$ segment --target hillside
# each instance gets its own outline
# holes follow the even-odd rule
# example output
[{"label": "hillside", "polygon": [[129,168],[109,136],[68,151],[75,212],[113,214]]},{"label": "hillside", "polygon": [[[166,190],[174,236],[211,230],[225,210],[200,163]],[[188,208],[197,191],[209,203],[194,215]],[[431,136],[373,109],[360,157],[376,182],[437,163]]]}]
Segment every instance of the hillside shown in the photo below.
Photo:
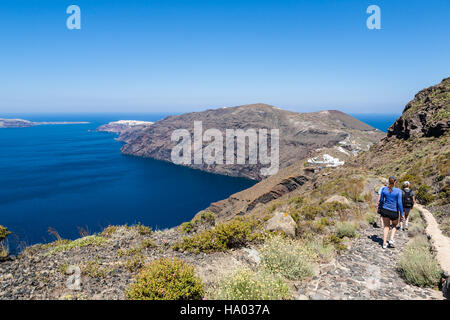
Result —
[{"label": "hillside", "polygon": [[[320,157],[333,151],[340,152],[335,144],[312,152],[250,188],[212,205],[178,227],[154,231],[139,224],[132,226],[110,226],[100,233],[92,235],[82,234],[81,238],[73,241],[62,239],[54,232],[56,242],[26,248],[19,257],[8,257],[0,250],[0,299],[281,299],[313,300],[332,299],[433,300],[448,297],[450,270],[450,239],[442,235],[437,225],[448,235],[449,134],[448,130],[450,97],[449,78],[442,83],[419,92],[382,140],[356,157],[350,157],[341,167],[326,166],[305,160]],[[417,194],[417,200],[434,213],[418,205],[411,213],[411,224],[408,231],[397,231],[395,248],[381,249],[381,229],[376,227],[380,217],[376,213],[377,192],[389,175],[396,174],[400,183],[409,180]],[[129,147],[140,141],[151,145],[152,139],[136,132],[127,137],[126,131],[122,139],[130,139]],[[8,230],[0,228],[0,240],[8,236]],[[364,129],[355,123],[350,130]],[[155,124],[144,130],[155,133],[163,131],[151,131]],[[309,115],[324,119],[324,114]],[[306,117],[296,114],[292,117]]]},{"label": "hillside", "polygon": [[[165,118],[142,130],[124,131],[118,139],[127,143],[122,148],[122,153],[137,156],[148,157],[171,162],[171,151],[177,143],[171,141],[171,136],[175,129],[186,129],[193,135],[194,121],[202,121],[203,131],[211,128],[218,129],[225,136],[226,129],[253,129],[257,130],[262,129],[279,129],[280,141],[279,146],[280,162],[280,168],[284,168],[294,163],[300,159],[306,159],[311,153],[320,148],[327,148],[334,149],[334,153],[339,160],[344,160],[361,151],[366,150],[384,136],[381,132],[344,113],[337,111],[327,111],[308,113],[299,113],[282,110],[273,106],[262,104],[253,104],[184,114]],[[188,164],[189,167],[215,173],[233,176],[237,176],[260,180],[266,177],[260,171],[262,164],[250,164],[246,153],[246,165],[228,164]],[[203,147],[209,144],[203,140]]]}]

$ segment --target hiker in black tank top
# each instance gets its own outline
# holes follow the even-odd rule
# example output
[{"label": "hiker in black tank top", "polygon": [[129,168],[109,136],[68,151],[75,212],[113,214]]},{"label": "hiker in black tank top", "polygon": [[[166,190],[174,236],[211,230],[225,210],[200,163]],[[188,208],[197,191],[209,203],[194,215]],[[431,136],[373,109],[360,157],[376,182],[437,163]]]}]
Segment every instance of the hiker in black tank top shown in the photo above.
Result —
[{"label": "hiker in black tank top", "polygon": [[404,210],[405,215],[405,219],[401,224],[401,229],[404,231],[408,230],[409,214],[414,205],[415,201],[415,196],[414,192],[410,189],[410,182],[406,180],[403,184],[402,193],[402,202]]}]

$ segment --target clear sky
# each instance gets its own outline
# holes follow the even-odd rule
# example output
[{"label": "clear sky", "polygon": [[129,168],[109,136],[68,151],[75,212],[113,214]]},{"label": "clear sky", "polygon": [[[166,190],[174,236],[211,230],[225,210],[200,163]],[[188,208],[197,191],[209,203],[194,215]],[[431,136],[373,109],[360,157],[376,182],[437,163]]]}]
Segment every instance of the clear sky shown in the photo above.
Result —
[{"label": "clear sky", "polygon": [[[0,0],[0,113],[50,112],[180,112],[261,102],[296,111],[310,111],[324,109],[337,109],[350,113],[399,113],[418,90],[437,83],[450,75],[450,1],[446,0],[370,0],[313,0],[303,1],[265,0],[151,1],[125,0],[119,1],[107,0]],[[66,7],[76,3],[81,9],[81,30],[68,30],[66,26]],[[381,30],[370,30],[366,27],[367,7],[376,3],[381,9]]]}]

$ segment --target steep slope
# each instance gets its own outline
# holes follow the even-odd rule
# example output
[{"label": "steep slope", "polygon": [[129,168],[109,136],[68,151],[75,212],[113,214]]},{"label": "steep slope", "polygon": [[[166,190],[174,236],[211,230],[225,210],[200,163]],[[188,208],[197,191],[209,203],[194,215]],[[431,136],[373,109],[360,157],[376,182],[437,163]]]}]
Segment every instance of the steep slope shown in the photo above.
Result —
[{"label": "steep slope", "polygon": [[[391,175],[398,176],[400,186],[403,181],[409,180],[417,195],[418,201],[428,206],[435,215],[445,234],[450,235],[449,203],[450,199],[450,180],[449,176],[450,164],[449,126],[450,118],[450,78],[446,78],[438,85],[420,91],[412,101],[408,103],[402,115],[390,128],[385,138],[355,158],[349,158],[344,166],[337,168],[328,168],[323,170],[301,160],[285,168],[275,175],[262,181],[248,189],[232,195],[227,199],[212,204],[206,210],[214,212],[219,218],[228,219],[236,215],[264,213],[266,209],[278,205],[287,199],[298,196],[309,197],[317,202],[322,202],[335,193],[344,194],[352,181],[365,180],[369,177],[387,177]],[[333,150],[318,150],[319,155]],[[363,194],[369,190],[359,190],[358,193]]]},{"label": "steep slope", "polygon": [[[299,113],[287,111],[271,106],[263,104],[248,105],[210,110],[168,117],[142,130],[124,131],[118,139],[127,143],[122,147],[122,152],[126,154],[153,158],[171,162],[171,151],[177,142],[171,142],[171,136],[175,129],[187,129],[193,136],[194,121],[202,121],[203,131],[212,128],[219,129],[225,139],[225,133],[227,129],[253,129],[257,130],[262,129],[279,129],[280,141],[280,168],[285,168],[300,159],[305,159],[314,151],[319,148],[336,148],[340,145],[339,159],[346,159],[352,154],[368,148],[384,136],[381,132],[344,113],[337,111],[326,111],[310,113]],[[250,164],[246,153],[246,165],[226,164],[189,164],[188,166],[193,168],[226,175],[245,177],[260,180],[266,177],[260,173],[261,167],[268,167],[260,164]],[[203,147],[208,146],[207,142],[203,141]]]}]

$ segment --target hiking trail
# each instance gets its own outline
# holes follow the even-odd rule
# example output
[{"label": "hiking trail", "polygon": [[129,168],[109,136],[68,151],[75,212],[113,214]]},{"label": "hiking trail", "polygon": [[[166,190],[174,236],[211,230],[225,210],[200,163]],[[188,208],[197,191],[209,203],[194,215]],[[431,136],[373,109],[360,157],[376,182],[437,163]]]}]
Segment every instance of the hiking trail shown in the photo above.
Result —
[{"label": "hiking trail", "polygon": [[305,299],[320,300],[324,299],[347,300],[364,300],[369,299],[392,300],[401,300],[420,299],[432,300],[443,299],[442,292],[429,288],[421,288],[407,284],[400,276],[396,268],[399,255],[409,239],[407,231],[397,231],[395,236],[396,244],[395,248],[382,249],[382,228],[376,228],[368,226],[359,231],[358,237],[345,252],[337,256],[334,261],[320,266],[319,275],[315,276],[311,282],[296,285],[298,292],[297,299]]}]

